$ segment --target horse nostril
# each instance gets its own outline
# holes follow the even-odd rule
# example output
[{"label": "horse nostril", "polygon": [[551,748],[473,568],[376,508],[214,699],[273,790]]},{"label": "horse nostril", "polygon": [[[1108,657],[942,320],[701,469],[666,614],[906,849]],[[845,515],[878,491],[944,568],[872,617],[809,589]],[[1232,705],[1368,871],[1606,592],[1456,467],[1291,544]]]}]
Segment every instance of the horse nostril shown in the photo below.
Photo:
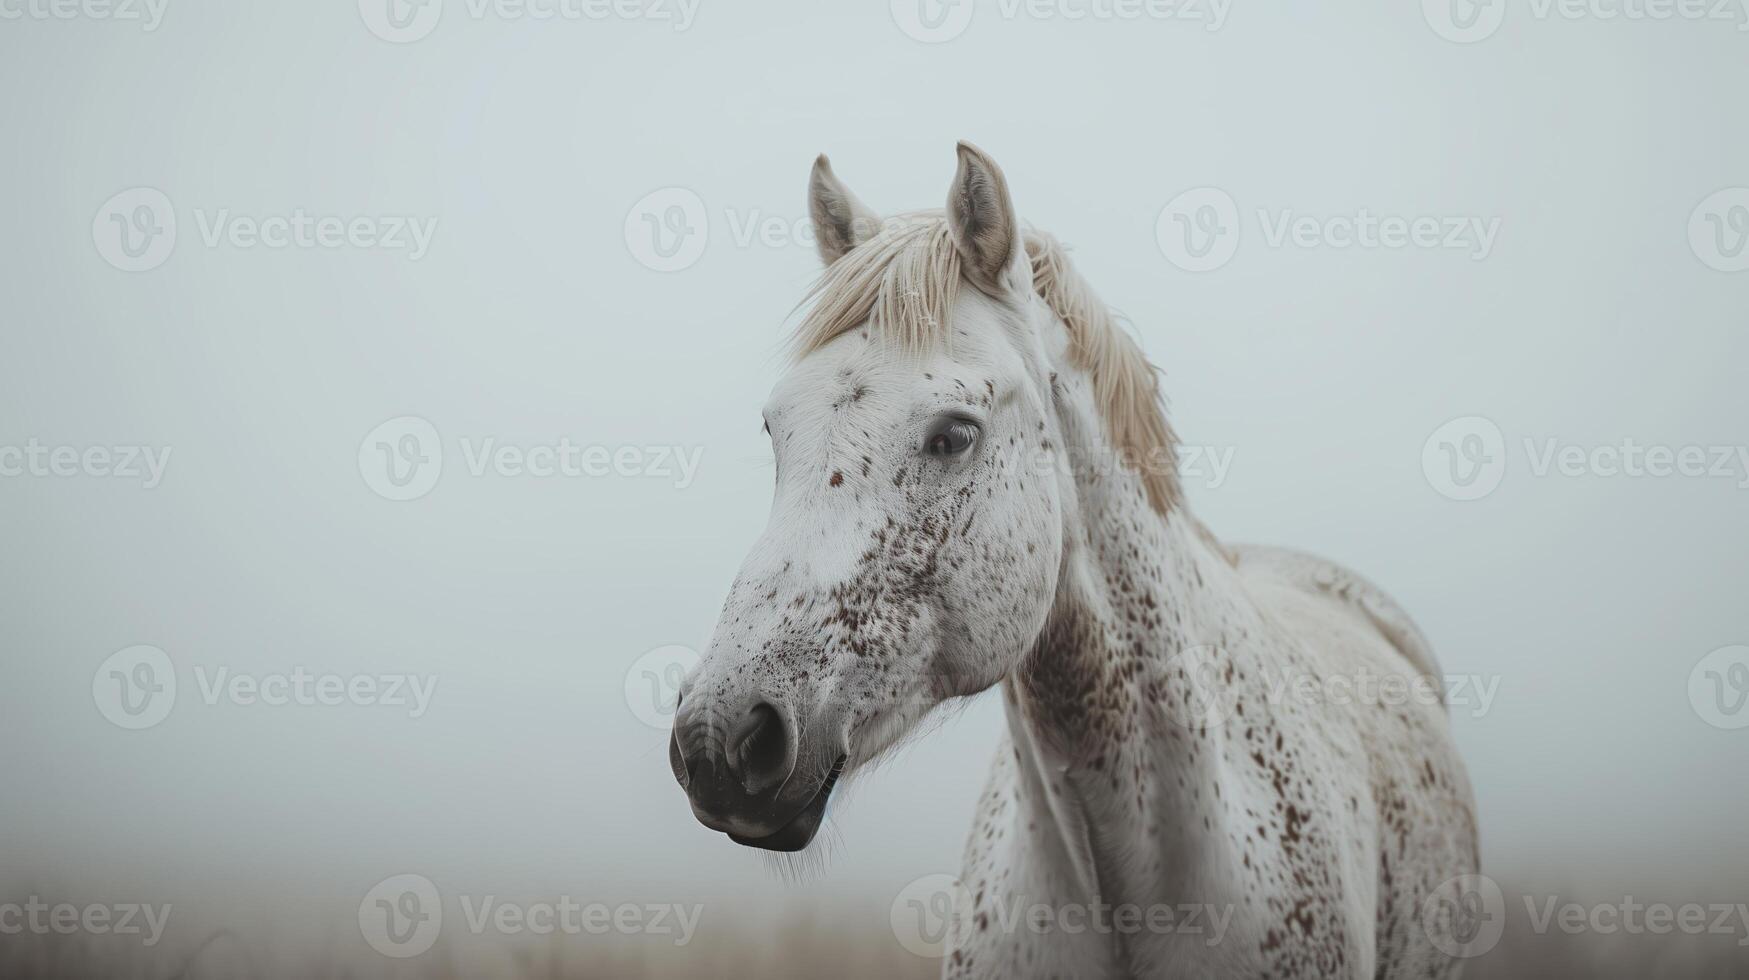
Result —
[{"label": "horse nostril", "polygon": [[736,772],[749,792],[755,793],[781,783],[788,777],[791,766],[790,744],[785,724],[779,712],[767,702],[754,707],[740,729],[728,752],[730,765]]},{"label": "horse nostril", "polygon": [[678,729],[671,733],[669,744],[669,758],[672,771],[676,779],[683,788],[687,787],[690,781],[688,771],[687,760],[681,748]]}]

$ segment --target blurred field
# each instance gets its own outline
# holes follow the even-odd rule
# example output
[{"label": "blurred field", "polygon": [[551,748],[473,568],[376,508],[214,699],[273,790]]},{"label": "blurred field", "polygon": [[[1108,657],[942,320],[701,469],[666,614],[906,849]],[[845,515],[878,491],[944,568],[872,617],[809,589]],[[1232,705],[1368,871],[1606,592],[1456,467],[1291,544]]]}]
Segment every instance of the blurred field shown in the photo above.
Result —
[{"label": "blurred field", "polygon": [[[191,939],[187,931],[153,949],[109,936],[0,935],[0,977],[143,980],[277,980],[283,978],[446,980],[501,978],[508,980],[664,980],[695,977],[757,978],[778,980],[930,978],[937,975],[940,961],[919,957],[900,947],[883,921],[856,921],[843,911],[796,911],[778,928],[755,926],[756,910],[739,911],[744,927],[702,929],[687,946],[636,937],[572,937],[519,941],[442,941],[423,955],[399,961],[378,955],[364,945],[353,923],[338,923],[315,935],[276,934],[265,923],[260,930],[225,929]],[[1731,932],[1695,935],[1566,934],[1557,927],[1535,933],[1521,892],[1507,894],[1507,929],[1497,948],[1469,962],[1463,975],[1474,980],[1546,980],[1551,977],[1727,980],[1749,977],[1749,947],[1740,918],[1730,918]],[[1627,893],[1560,899],[1611,904],[1630,894],[1638,901],[1707,902],[1703,897]]]}]

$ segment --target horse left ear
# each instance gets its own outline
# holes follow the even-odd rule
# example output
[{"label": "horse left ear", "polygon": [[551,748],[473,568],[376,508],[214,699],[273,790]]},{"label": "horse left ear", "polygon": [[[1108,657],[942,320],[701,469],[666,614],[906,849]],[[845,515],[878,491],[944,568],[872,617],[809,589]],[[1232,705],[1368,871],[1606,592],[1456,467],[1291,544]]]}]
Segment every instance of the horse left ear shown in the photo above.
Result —
[{"label": "horse left ear", "polygon": [[958,167],[948,196],[947,214],[952,235],[966,275],[976,286],[996,296],[1031,293],[1031,269],[1004,174],[989,155],[967,141],[958,143]]},{"label": "horse left ear", "polygon": [[809,182],[809,210],[818,250],[824,264],[831,265],[846,252],[877,234],[881,224],[880,217],[859,200],[836,176],[826,155],[821,153],[814,163]]}]

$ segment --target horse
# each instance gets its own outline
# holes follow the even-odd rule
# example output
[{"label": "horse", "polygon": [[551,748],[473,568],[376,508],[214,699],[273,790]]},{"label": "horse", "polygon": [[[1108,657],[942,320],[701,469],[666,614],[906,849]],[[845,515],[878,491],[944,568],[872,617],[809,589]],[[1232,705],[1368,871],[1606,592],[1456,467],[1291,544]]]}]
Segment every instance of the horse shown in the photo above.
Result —
[{"label": "horse", "polygon": [[[1073,266],[1062,243],[1018,219],[1004,173],[982,149],[961,142],[945,209],[879,217],[848,190],[822,154],[808,180],[809,214],[825,271],[802,305],[790,362],[762,412],[776,460],[770,521],[741,566],[706,650],[680,687],[668,755],[697,821],[741,845],[788,853],[808,847],[841,780],[880,759],[939,707],[999,687],[1007,728],[975,812],[942,962],[945,977],[1451,977],[1463,963],[1432,927],[1446,886],[1478,871],[1476,812],[1427,641],[1398,604],[1362,577],[1325,559],[1278,547],[1226,545],[1189,511],[1155,366]],[[1171,912],[1199,907],[1228,916],[1218,942]],[[1011,909],[1047,910],[1016,925]]]}]

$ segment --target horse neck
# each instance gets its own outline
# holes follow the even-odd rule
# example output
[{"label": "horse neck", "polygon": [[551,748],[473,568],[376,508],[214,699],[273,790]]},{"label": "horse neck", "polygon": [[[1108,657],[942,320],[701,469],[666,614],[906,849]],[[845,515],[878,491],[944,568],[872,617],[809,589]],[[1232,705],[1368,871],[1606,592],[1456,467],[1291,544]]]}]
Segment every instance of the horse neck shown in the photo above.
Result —
[{"label": "horse neck", "polygon": [[[1154,511],[1136,474],[1115,467],[1077,466],[1065,484],[1064,553],[1052,611],[1033,648],[1003,685],[1010,731],[1019,765],[1020,819],[1048,829],[1043,860],[1066,862],[1061,880],[1077,881],[1088,896],[1111,901],[1176,901],[1173,873],[1192,876],[1218,862],[1226,831],[1217,812],[1225,778],[1221,727],[1195,724],[1194,715],[1175,709],[1205,695],[1186,668],[1201,647],[1229,647],[1257,618],[1224,551],[1180,502],[1165,516]],[[1078,372],[1061,363],[1054,381],[1060,438],[1082,460],[1111,459],[1100,420]]]}]

